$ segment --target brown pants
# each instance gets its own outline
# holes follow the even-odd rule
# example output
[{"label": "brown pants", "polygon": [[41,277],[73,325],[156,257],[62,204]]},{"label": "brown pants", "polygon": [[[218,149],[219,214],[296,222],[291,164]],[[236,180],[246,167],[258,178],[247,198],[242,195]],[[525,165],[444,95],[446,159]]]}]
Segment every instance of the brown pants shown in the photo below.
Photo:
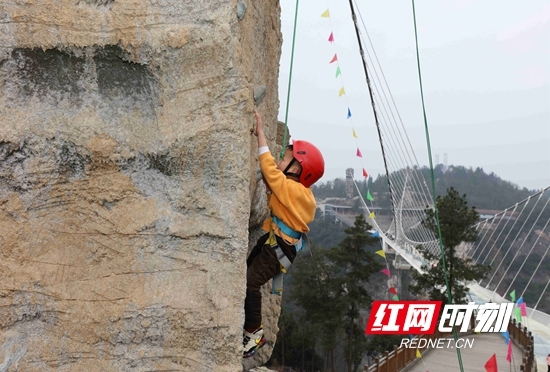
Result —
[{"label": "brown pants", "polygon": [[[265,244],[270,234],[266,234],[260,238],[247,259],[247,286],[245,304],[245,320],[244,329],[258,329],[262,324],[261,307],[262,298],[260,288],[277,274],[281,271],[279,262],[275,251],[269,244]],[[277,243],[289,260],[293,262],[296,255],[295,247],[285,243],[283,239],[276,237]]]}]

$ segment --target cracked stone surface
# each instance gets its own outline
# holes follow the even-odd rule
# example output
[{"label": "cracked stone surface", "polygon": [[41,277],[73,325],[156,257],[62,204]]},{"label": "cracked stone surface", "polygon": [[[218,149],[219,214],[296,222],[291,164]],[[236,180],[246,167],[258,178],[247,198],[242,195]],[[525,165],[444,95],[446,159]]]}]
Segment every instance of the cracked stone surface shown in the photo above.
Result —
[{"label": "cracked stone surface", "polygon": [[[267,214],[263,186],[256,181],[257,155],[256,139],[250,132],[254,122],[253,86],[264,85],[268,88],[260,106],[270,146],[277,151],[278,73],[281,44],[279,1],[253,2],[240,22],[236,13],[237,1],[33,0],[6,0],[0,9],[0,371],[243,371],[242,340],[247,252],[261,233],[258,228]],[[263,364],[272,352],[281,298],[266,293],[264,301],[264,324],[269,341],[260,354],[244,363],[244,370]]]}]

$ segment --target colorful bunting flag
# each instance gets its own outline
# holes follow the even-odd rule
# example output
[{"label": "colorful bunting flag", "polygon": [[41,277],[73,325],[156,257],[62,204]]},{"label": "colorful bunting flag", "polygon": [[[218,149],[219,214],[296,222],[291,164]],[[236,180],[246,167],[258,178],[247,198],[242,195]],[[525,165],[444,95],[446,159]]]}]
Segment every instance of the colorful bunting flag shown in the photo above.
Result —
[{"label": "colorful bunting flag", "polygon": [[334,43],[334,39],[333,32],[331,32],[330,37],[329,35],[328,41],[332,43],[333,41]]},{"label": "colorful bunting flag", "polygon": [[371,237],[376,237],[380,238],[380,235],[378,231],[377,231],[373,233],[372,232]]},{"label": "colorful bunting flag", "polygon": [[361,157],[362,159],[362,154],[359,149],[358,147],[357,150],[356,156]]},{"label": "colorful bunting flag", "polygon": [[511,363],[512,351],[512,342],[509,342],[508,344],[508,348],[506,360],[507,361],[510,363]]},{"label": "colorful bunting flag", "polygon": [[350,110],[348,107],[347,119],[351,118],[352,115]]},{"label": "colorful bunting flag", "polygon": [[342,87],[339,92],[339,96],[341,96],[345,94],[345,92],[344,87]]},{"label": "colorful bunting flag", "polygon": [[335,78],[337,78],[341,73],[340,67],[338,65],[336,72]]},{"label": "colorful bunting flag", "polygon": [[389,277],[391,276],[390,272],[388,268],[384,269],[380,271]]},{"label": "colorful bunting flag", "polygon": [[510,294],[511,298],[512,298],[512,302],[513,302],[517,301],[515,299],[516,294],[514,289]]},{"label": "colorful bunting flag", "polygon": [[322,13],[321,17],[328,18],[330,17],[329,9],[326,10],[326,11]]},{"label": "colorful bunting flag", "polygon": [[374,201],[373,197],[371,196],[370,191],[367,191],[367,195],[366,198],[371,201]]},{"label": "colorful bunting flag", "polygon": [[524,302],[523,302],[520,304],[520,308],[521,314],[523,317],[527,317],[526,303]]},{"label": "colorful bunting flag", "polygon": [[413,339],[413,335],[411,334],[409,334],[409,338],[412,339]]},{"label": "colorful bunting flag", "polygon": [[337,55],[336,53],[333,58],[329,63],[330,64],[336,62],[338,60]]},{"label": "colorful bunting flag", "polygon": [[506,344],[510,343],[509,342],[509,332],[507,331],[503,332],[500,333],[504,336]]},{"label": "colorful bunting flag", "polygon": [[523,321],[522,320],[521,310],[520,308],[516,308],[514,311],[516,317],[516,321],[519,322]]},{"label": "colorful bunting flag", "polygon": [[397,295],[396,294],[393,298],[393,300],[398,301],[399,299]]},{"label": "colorful bunting flag", "polygon": [[384,258],[386,258],[385,253],[383,250],[379,250],[375,252],[377,254]]},{"label": "colorful bunting flag", "polygon": [[358,138],[358,137],[353,127],[352,129],[352,133],[354,138]]},{"label": "colorful bunting flag", "polygon": [[421,358],[421,354],[417,348],[416,351],[416,358]]},{"label": "colorful bunting flag", "polygon": [[397,291],[396,291],[395,287],[391,287],[389,290],[392,294],[397,295]]},{"label": "colorful bunting flag", "polygon": [[362,169],[363,171],[363,175],[366,179],[368,176],[368,174],[364,168]]},{"label": "colorful bunting flag", "polygon": [[496,354],[493,354],[493,355],[486,363],[484,367],[485,367],[486,372],[498,372],[497,362],[496,358]]},{"label": "colorful bunting flag", "polygon": [[376,216],[375,217],[375,212],[372,212],[370,213],[368,218],[373,218],[373,220]]},{"label": "colorful bunting flag", "polygon": [[520,304],[524,303],[523,297],[520,297],[517,301],[517,305],[522,305]]}]

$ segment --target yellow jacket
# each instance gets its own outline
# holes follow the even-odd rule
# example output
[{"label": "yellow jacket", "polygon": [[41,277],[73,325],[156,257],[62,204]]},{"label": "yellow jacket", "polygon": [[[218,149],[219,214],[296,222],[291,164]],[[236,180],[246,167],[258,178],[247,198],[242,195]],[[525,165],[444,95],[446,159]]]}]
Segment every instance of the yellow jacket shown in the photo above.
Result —
[{"label": "yellow jacket", "polygon": [[[311,188],[306,188],[300,183],[287,178],[281,170],[277,169],[274,158],[269,151],[260,155],[260,165],[264,178],[273,193],[268,195],[268,205],[273,215],[280,219],[286,225],[295,231],[303,233],[309,232],[308,223],[312,222],[314,218],[316,209],[316,203]],[[271,226],[276,234],[291,244],[296,244],[298,240],[290,237],[279,230],[277,226],[270,217],[264,223],[262,229],[269,232]]]}]

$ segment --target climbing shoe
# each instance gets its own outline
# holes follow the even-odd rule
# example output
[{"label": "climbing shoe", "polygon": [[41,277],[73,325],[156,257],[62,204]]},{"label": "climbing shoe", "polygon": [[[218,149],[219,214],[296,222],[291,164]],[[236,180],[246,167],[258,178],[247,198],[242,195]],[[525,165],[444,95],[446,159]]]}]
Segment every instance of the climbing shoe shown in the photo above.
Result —
[{"label": "climbing shoe", "polygon": [[263,328],[259,328],[251,333],[243,329],[243,346],[244,350],[243,353],[243,357],[246,358],[250,357],[260,348],[264,345],[266,340],[264,334]]}]

